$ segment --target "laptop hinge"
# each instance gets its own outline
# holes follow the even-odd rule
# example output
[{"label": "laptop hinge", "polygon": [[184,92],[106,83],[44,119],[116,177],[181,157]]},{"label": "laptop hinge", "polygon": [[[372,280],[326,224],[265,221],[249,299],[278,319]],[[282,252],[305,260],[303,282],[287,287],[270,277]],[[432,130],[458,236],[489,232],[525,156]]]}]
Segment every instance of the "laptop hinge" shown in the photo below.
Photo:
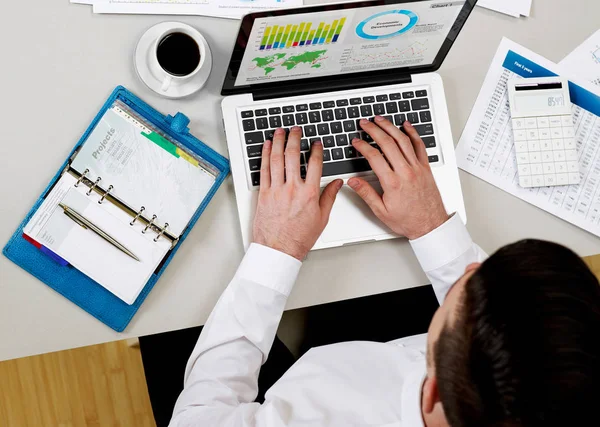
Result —
[{"label": "laptop hinge", "polygon": [[321,84],[307,83],[303,84],[298,82],[290,82],[290,85],[285,87],[253,92],[253,97],[255,101],[312,94],[318,93],[339,91],[386,85],[412,83],[412,78],[410,74],[393,78],[387,76],[383,76],[379,78],[375,77],[371,77],[362,81],[353,81],[351,87],[347,84],[341,83],[337,84],[329,82],[326,84]]}]

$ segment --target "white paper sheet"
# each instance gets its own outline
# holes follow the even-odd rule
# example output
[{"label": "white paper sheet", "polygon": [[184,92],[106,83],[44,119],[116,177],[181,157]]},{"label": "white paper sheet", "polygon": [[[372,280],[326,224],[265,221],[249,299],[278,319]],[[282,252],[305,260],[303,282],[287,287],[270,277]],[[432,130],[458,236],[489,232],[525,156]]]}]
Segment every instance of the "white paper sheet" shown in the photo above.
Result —
[{"label": "white paper sheet", "polygon": [[599,86],[600,86],[600,29],[562,60],[559,65],[576,75],[586,79]]},{"label": "white paper sheet", "polygon": [[[559,66],[507,39],[503,39],[495,56],[456,150],[458,167],[496,186],[501,189],[600,237],[600,89],[585,81],[574,79]],[[569,77],[577,144],[582,181],[580,185],[523,189],[518,184],[515,152],[507,90],[507,81],[512,78],[548,76],[558,74]]]},{"label": "white paper sheet", "polygon": [[479,6],[518,18],[522,15],[525,16],[529,16],[532,4],[532,0],[479,0],[477,4]]}]

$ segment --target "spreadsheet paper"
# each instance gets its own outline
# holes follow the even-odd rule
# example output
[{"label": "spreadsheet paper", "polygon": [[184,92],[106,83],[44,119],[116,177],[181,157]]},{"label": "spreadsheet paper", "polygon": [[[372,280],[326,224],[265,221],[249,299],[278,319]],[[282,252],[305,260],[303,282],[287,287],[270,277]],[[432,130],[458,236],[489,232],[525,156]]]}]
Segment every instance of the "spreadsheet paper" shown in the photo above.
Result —
[{"label": "spreadsheet paper", "polygon": [[[501,43],[495,56],[456,150],[458,167],[499,188],[594,234],[600,237],[600,89],[587,81],[571,78],[571,73],[537,54],[505,38]],[[578,185],[524,189],[519,185],[515,150],[508,96],[507,83],[510,78],[544,77],[562,74],[568,78],[571,97],[581,181]]]}]

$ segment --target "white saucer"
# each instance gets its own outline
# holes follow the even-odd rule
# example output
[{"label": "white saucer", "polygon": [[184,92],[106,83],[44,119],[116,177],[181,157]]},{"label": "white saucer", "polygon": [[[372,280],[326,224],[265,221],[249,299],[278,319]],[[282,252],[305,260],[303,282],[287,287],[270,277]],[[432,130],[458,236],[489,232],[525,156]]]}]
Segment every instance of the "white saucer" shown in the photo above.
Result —
[{"label": "white saucer", "polygon": [[[208,44],[203,36],[194,28],[186,24],[171,22],[162,22],[150,28],[143,34],[138,43],[134,55],[134,67],[140,80],[153,91],[162,96],[169,98],[181,98],[192,95],[201,89],[206,83],[209,77],[212,67],[212,55]],[[190,30],[196,32],[205,45],[205,52],[203,65],[197,73],[188,80],[180,83],[174,81],[166,91],[161,90],[162,82],[150,71],[148,59],[150,52],[159,36],[167,30],[174,27],[179,28],[186,27]]]}]

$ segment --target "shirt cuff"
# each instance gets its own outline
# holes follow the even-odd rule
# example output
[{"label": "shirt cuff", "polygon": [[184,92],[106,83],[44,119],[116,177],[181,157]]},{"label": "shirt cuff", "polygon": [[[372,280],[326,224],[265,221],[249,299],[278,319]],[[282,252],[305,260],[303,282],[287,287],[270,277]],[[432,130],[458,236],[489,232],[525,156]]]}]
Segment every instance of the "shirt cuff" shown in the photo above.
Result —
[{"label": "shirt cuff", "polygon": [[463,254],[472,247],[473,242],[468,232],[459,215],[453,213],[452,217],[443,224],[429,233],[417,239],[410,241],[411,246],[417,257],[423,270],[427,272],[434,270],[448,264]]},{"label": "shirt cuff", "polygon": [[295,258],[277,250],[258,244],[252,242],[236,274],[237,277],[246,280],[251,281],[279,292],[287,297],[290,293],[294,285],[300,270],[302,263]]}]

